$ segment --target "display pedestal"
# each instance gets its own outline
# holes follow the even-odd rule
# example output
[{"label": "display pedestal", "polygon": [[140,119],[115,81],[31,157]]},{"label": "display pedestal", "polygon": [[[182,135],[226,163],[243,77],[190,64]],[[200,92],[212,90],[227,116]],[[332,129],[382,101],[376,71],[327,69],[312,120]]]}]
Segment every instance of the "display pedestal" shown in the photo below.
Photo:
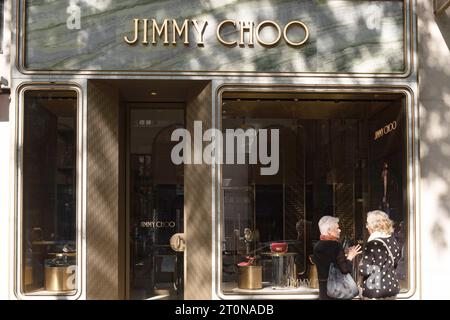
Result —
[{"label": "display pedestal", "polygon": [[296,269],[295,260],[296,253],[271,253],[269,254],[272,258],[272,284],[273,288],[278,289],[289,288],[293,288],[297,287]]},{"label": "display pedestal", "polygon": [[65,267],[61,267],[45,266],[45,290],[50,291],[55,291],[59,292],[70,291],[76,289],[73,283],[74,279],[68,279],[72,276],[73,278],[74,273],[69,270],[72,266]]},{"label": "display pedestal", "polygon": [[241,289],[262,289],[262,266],[239,266],[239,277],[238,288]]}]

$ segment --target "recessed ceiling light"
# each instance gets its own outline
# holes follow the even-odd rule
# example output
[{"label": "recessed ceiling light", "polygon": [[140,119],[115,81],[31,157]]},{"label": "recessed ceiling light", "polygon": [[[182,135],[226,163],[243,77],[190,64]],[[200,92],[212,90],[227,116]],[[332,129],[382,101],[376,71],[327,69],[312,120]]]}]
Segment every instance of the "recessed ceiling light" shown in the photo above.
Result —
[{"label": "recessed ceiling light", "polygon": [[156,96],[157,94],[157,92],[152,92],[150,93],[152,96]]}]

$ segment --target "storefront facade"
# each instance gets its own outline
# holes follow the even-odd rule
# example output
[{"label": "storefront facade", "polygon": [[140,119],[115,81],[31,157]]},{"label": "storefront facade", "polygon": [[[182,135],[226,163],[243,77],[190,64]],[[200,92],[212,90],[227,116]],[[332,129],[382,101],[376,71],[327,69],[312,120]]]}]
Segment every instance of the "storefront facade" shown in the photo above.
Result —
[{"label": "storefront facade", "polygon": [[[7,271],[8,287],[1,292],[10,299],[317,299],[312,266],[308,258],[319,235],[317,221],[325,214],[339,217],[346,244],[366,241],[365,216],[369,210],[383,209],[395,223],[395,232],[402,248],[400,299],[421,299],[421,218],[419,103],[416,0],[241,1],[39,1],[10,1],[11,29],[8,129],[9,181],[2,186],[9,194],[7,228]],[[252,288],[239,263],[255,257],[253,274],[262,279]],[[270,254],[271,243],[287,242],[290,254],[282,258]],[[223,143],[223,154],[210,148],[212,141]],[[246,137],[239,141],[239,131]]]}]

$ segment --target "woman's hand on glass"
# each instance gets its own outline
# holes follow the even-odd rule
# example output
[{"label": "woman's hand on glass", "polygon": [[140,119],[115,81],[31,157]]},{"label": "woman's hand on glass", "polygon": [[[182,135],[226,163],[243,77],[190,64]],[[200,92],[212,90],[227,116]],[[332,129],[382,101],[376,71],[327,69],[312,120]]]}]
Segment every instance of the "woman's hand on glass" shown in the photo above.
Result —
[{"label": "woman's hand on glass", "polygon": [[353,246],[348,249],[347,258],[350,261],[354,259],[357,255],[362,253],[362,250],[360,245],[355,245],[357,246]]}]

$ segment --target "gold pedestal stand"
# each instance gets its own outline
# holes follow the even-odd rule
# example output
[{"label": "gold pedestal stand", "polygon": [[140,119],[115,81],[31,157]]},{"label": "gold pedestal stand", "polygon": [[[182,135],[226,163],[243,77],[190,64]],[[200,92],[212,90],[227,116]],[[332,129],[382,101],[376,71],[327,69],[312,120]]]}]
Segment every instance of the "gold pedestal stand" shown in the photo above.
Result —
[{"label": "gold pedestal stand", "polygon": [[239,266],[239,277],[238,288],[241,289],[248,289],[252,290],[257,289],[262,289],[262,266]]}]

